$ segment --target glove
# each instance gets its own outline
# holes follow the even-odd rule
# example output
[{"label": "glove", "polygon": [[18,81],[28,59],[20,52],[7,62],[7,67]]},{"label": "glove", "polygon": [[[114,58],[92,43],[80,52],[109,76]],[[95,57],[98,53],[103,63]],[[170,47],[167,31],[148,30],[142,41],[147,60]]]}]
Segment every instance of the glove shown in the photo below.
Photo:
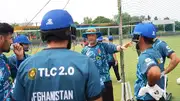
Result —
[{"label": "glove", "polygon": [[151,87],[148,85],[147,84],[148,92],[155,100],[158,100],[164,96],[164,91],[165,90],[161,89],[157,84],[155,85],[152,87]]},{"label": "glove", "polygon": [[148,88],[146,87],[142,87],[139,91],[138,96],[144,96],[147,92],[148,94]]},{"label": "glove", "polygon": [[150,87],[147,83],[146,87],[142,87],[139,92],[138,95],[138,96],[142,96],[146,94],[147,93],[148,93],[156,100],[158,100],[164,96],[164,90],[162,89],[156,84],[152,87]]}]

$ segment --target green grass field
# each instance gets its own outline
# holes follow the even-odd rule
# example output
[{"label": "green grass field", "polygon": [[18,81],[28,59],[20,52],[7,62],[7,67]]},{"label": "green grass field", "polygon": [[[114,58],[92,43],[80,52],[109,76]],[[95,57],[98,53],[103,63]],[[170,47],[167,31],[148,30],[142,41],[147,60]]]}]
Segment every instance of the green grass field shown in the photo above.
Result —
[{"label": "green grass field", "polygon": [[[130,47],[132,48],[129,48],[124,52],[125,56],[124,61],[125,63],[125,67],[126,81],[129,81],[131,85],[132,91],[132,93],[134,89],[133,86],[136,79],[136,73],[137,55],[134,47]],[[180,101],[180,85],[178,85],[176,84],[176,80],[179,76],[180,78],[180,65],[178,66],[177,66],[175,70],[168,74],[168,92],[171,92],[173,95],[173,97],[171,101]],[[159,38],[167,42],[170,47],[176,52],[176,53],[180,58],[180,36],[175,36],[171,37],[163,37]],[[113,83],[114,91],[114,95],[115,101],[120,101],[121,99],[121,83],[117,83],[115,75],[113,69],[110,70]],[[82,49],[80,45],[77,45],[75,48],[76,51],[78,52],[82,51],[80,50]],[[37,51],[37,49],[33,49],[32,52],[33,53]],[[117,53],[118,59],[119,61],[119,53]],[[8,56],[13,52],[11,52],[6,55]],[[124,40],[124,42],[127,42],[129,40]],[[168,62],[169,61],[166,61],[166,67]],[[117,40],[116,43],[119,43]]]}]

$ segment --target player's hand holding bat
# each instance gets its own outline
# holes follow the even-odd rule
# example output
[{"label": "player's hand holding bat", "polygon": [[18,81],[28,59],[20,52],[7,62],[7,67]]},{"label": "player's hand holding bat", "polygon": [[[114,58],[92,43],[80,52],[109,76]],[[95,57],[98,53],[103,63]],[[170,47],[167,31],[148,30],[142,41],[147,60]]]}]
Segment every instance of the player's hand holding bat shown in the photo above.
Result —
[{"label": "player's hand holding bat", "polygon": [[14,44],[13,45],[13,50],[16,55],[18,60],[23,60],[24,56],[24,53],[23,48],[20,44],[16,43]]}]

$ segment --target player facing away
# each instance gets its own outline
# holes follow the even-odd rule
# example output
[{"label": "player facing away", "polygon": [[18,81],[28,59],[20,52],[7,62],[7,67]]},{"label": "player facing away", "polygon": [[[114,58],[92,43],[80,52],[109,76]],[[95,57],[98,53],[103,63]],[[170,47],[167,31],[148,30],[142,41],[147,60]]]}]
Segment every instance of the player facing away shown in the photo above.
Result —
[{"label": "player facing away", "polygon": [[[110,70],[112,66],[114,71],[114,72],[116,76],[117,81],[120,82],[121,82],[121,80],[118,67],[118,61],[116,57],[116,54],[108,54],[108,58],[109,70]],[[113,43],[113,36],[108,36],[108,39],[109,43]]]},{"label": "player facing away", "polygon": [[[6,53],[10,51],[10,46],[13,42],[12,39],[12,35],[14,31],[13,27],[7,23],[0,23],[0,101],[11,101],[11,89],[13,81],[12,81],[10,68],[8,58],[2,53],[5,52],[6,52]],[[16,54],[17,58],[17,62],[20,63],[23,59],[23,49],[19,44],[15,44],[13,45],[14,49],[14,53]]]},{"label": "player facing away", "polygon": [[42,40],[47,42],[47,47],[38,53],[26,59],[20,66],[16,77],[16,81],[13,93],[13,98],[18,101],[102,101],[101,94],[100,77],[96,67],[92,60],[85,56],[73,51],[69,50],[71,47],[71,43],[72,39],[75,39],[76,35],[76,29],[73,20],[71,16],[67,11],[59,9],[55,9],[50,11],[45,14],[42,20],[40,28],[41,36]]},{"label": "player facing away", "polygon": [[108,54],[112,54],[128,47],[129,45],[129,43],[123,46],[117,45],[101,42],[97,42],[97,38],[99,38],[100,37],[102,33],[97,31],[95,30],[97,29],[89,29],[85,32],[87,33],[83,33],[83,38],[87,38],[89,45],[84,47],[81,53],[91,58],[94,62],[98,69],[100,76],[102,82],[104,82],[104,84],[105,89],[103,91],[103,101],[114,101],[113,93],[113,89],[112,82],[110,77],[108,61],[107,56]]},{"label": "player facing away", "polygon": [[136,42],[138,48],[141,52],[141,53],[138,60],[137,69],[137,79],[135,83],[135,88],[134,90],[137,101],[165,101],[164,98],[164,77],[161,77],[161,72],[165,71],[164,70],[164,64],[163,58],[159,52],[155,49],[152,47],[153,43],[153,39],[156,38],[156,31],[153,25],[149,23],[139,23],[141,24],[137,24],[133,32],[133,37],[132,41],[135,42]]},{"label": "player facing away", "polygon": [[[25,52],[28,52],[29,50],[29,46],[31,43],[28,38],[28,37],[24,35],[20,35],[16,37],[15,38],[13,42],[14,43],[18,43],[22,46],[24,51],[24,59],[28,58],[30,55],[26,54]],[[15,79],[17,72],[18,68],[17,64],[18,66],[17,62],[17,58],[15,54],[11,55],[9,58],[8,56],[9,64],[10,68],[11,66],[11,75],[13,79]]]}]

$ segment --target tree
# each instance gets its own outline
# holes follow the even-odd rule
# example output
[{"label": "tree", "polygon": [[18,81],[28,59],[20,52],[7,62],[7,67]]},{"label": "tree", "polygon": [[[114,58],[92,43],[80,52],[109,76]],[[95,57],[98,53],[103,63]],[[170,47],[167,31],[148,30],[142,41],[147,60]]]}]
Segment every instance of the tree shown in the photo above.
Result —
[{"label": "tree", "polygon": [[110,19],[103,16],[99,16],[97,17],[93,20],[93,24],[108,23],[110,23],[114,22]]},{"label": "tree", "polygon": [[[122,13],[122,21],[123,25],[127,25],[131,20],[131,17],[128,13],[124,12],[126,13]],[[120,20],[120,19],[119,15],[114,15],[113,21],[115,22],[113,23],[119,24]]]},{"label": "tree", "polygon": [[16,27],[20,25],[16,23],[12,23],[14,24],[11,24],[11,26]]},{"label": "tree", "polygon": [[165,17],[164,20],[170,20],[170,18],[169,17]]},{"label": "tree", "polygon": [[143,15],[142,15],[139,17],[140,21],[144,21],[145,20],[145,16]]},{"label": "tree", "polygon": [[180,28],[180,22],[178,21],[176,21],[175,23],[176,27],[175,25],[176,30],[178,30],[179,32]]},{"label": "tree", "polygon": [[132,24],[137,23],[142,21],[139,16],[132,16],[131,18],[131,22]]},{"label": "tree", "polygon": [[84,19],[83,24],[92,24],[93,20],[92,22],[92,18],[88,17],[84,17],[83,21]]},{"label": "tree", "polygon": [[78,25],[79,23],[75,21],[74,24]]},{"label": "tree", "polygon": [[148,14],[147,20],[151,20],[150,14],[149,16]]},{"label": "tree", "polygon": [[156,16],[155,15],[154,20],[158,20],[158,17]]}]

